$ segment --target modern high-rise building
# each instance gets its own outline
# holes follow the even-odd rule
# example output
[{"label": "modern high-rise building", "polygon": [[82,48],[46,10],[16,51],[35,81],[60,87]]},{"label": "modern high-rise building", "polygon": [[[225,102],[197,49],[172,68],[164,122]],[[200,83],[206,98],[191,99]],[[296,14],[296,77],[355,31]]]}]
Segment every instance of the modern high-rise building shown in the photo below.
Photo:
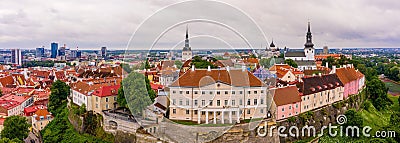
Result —
[{"label": "modern high-rise building", "polygon": [[101,55],[103,59],[107,59],[107,48],[105,47],[101,47]]},{"label": "modern high-rise building", "polygon": [[22,65],[22,59],[21,50],[19,49],[12,49],[11,52],[11,61],[13,64]]},{"label": "modern high-rise building", "polygon": [[51,42],[51,58],[56,58],[57,57],[58,47],[58,43],[53,42],[52,44]]},{"label": "modern high-rise building", "polygon": [[58,56],[65,56],[66,54],[65,55],[66,51],[66,46],[64,43],[64,46],[59,48],[58,52]]},{"label": "modern high-rise building", "polygon": [[42,48],[36,48],[36,54],[35,54],[37,58],[44,57],[45,56],[44,53],[44,47],[40,47]]}]

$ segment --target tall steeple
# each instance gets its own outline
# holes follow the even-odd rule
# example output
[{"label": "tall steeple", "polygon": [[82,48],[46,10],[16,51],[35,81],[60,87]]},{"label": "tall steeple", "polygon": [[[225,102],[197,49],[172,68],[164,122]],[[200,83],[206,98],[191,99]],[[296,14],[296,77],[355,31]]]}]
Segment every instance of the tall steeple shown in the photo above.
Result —
[{"label": "tall steeple", "polygon": [[308,30],[306,36],[306,42],[304,46],[306,47],[304,48],[313,48],[314,44],[312,42],[312,34],[310,28],[310,22],[308,22]]},{"label": "tall steeple", "polygon": [[188,24],[186,27],[186,35],[185,42],[185,46],[184,51],[185,49],[185,48],[189,48],[190,47],[189,44],[189,40],[188,36],[189,38],[188,33]]}]

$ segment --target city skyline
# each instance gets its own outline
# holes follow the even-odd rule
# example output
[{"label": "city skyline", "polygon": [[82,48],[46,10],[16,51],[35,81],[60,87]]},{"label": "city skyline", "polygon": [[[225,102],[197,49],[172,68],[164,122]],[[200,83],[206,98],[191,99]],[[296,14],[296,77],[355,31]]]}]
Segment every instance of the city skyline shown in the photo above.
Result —
[{"label": "city skyline", "polygon": [[[274,39],[274,43],[279,47],[288,47],[294,49],[301,49],[305,41],[306,25],[309,20],[311,23],[315,46],[318,50],[326,45],[332,48],[351,48],[356,47],[365,48],[380,47],[384,48],[397,47],[399,42],[396,37],[400,36],[399,20],[394,17],[400,13],[397,8],[400,3],[395,1],[385,1],[377,3],[372,1],[303,1],[299,2],[287,1],[272,1],[266,2],[262,1],[249,3],[238,1],[229,1],[230,5],[244,12],[256,22],[265,34],[266,40],[258,40],[263,38],[257,37],[252,47],[258,49],[267,45]],[[43,1],[23,7],[16,2],[8,2],[1,6],[0,17],[1,21],[0,42],[0,49],[10,49],[15,48],[32,49],[44,46],[50,50],[50,42],[57,42],[61,45],[66,44],[71,48],[78,47],[83,50],[95,50],[105,46],[112,50],[125,48],[132,34],[144,20],[161,9],[181,1],[162,2],[158,1],[140,2],[129,3],[124,1],[112,2],[113,7],[109,7],[111,2],[100,2],[96,3],[72,1],[64,2]],[[195,37],[203,35],[212,35],[226,39],[236,48],[246,47],[237,37],[220,27],[214,25],[198,23],[189,23],[191,43],[193,50],[200,50],[208,48],[229,47],[220,41],[209,37]],[[162,49],[171,48],[182,49],[184,42],[185,26],[178,26],[166,34],[154,48]],[[222,18],[235,24],[235,15]],[[187,14],[200,14],[201,11],[187,11]],[[173,22],[173,17],[164,20]],[[76,7],[76,9],[69,8]]]}]

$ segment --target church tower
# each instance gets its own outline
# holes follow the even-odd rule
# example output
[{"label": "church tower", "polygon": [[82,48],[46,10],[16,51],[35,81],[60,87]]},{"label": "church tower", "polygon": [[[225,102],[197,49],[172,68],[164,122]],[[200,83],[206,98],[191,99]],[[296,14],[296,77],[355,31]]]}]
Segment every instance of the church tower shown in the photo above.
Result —
[{"label": "church tower", "polygon": [[304,44],[305,48],[304,47],[304,52],[306,56],[305,60],[314,60],[314,58],[315,50],[313,46],[315,45],[312,42],[312,34],[310,28],[310,22],[308,22],[308,31],[306,35],[306,43]]},{"label": "church tower", "polygon": [[189,46],[188,26],[186,28],[186,34],[185,45],[182,51],[182,61],[184,61],[188,60],[192,58],[192,53],[190,45]]}]

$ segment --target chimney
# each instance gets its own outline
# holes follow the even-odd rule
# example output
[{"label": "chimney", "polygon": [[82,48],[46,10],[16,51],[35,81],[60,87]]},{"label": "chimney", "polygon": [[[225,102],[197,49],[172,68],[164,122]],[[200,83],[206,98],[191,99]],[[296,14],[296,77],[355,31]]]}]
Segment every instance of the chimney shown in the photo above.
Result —
[{"label": "chimney", "polygon": [[229,73],[230,70],[230,67],[228,66],[227,65],[226,69]]},{"label": "chimney", "polygon": [[329,64],[330,63],[326,62],[326,68],[329,68]]},{"label": "chimney", "polygon": [[334,64],[332,67],[332,73],[336,73],[336,66]]},{"label": "chimney", "polygon": [[194,71],[195,70],[195,66],[193,64],[191,70],[192,71]]},{"label": "chimney", "polygon": [[312,75],[314,78],[315,74],[315,73],[313,73]]},{"label": "chimney", "polygon": [[322,75],[322,73],[319,73],[320,78]]},{"label": "chimney", "polygon": [[209,66],[208,65],[207,71],[211,71],[211,67]]}]

